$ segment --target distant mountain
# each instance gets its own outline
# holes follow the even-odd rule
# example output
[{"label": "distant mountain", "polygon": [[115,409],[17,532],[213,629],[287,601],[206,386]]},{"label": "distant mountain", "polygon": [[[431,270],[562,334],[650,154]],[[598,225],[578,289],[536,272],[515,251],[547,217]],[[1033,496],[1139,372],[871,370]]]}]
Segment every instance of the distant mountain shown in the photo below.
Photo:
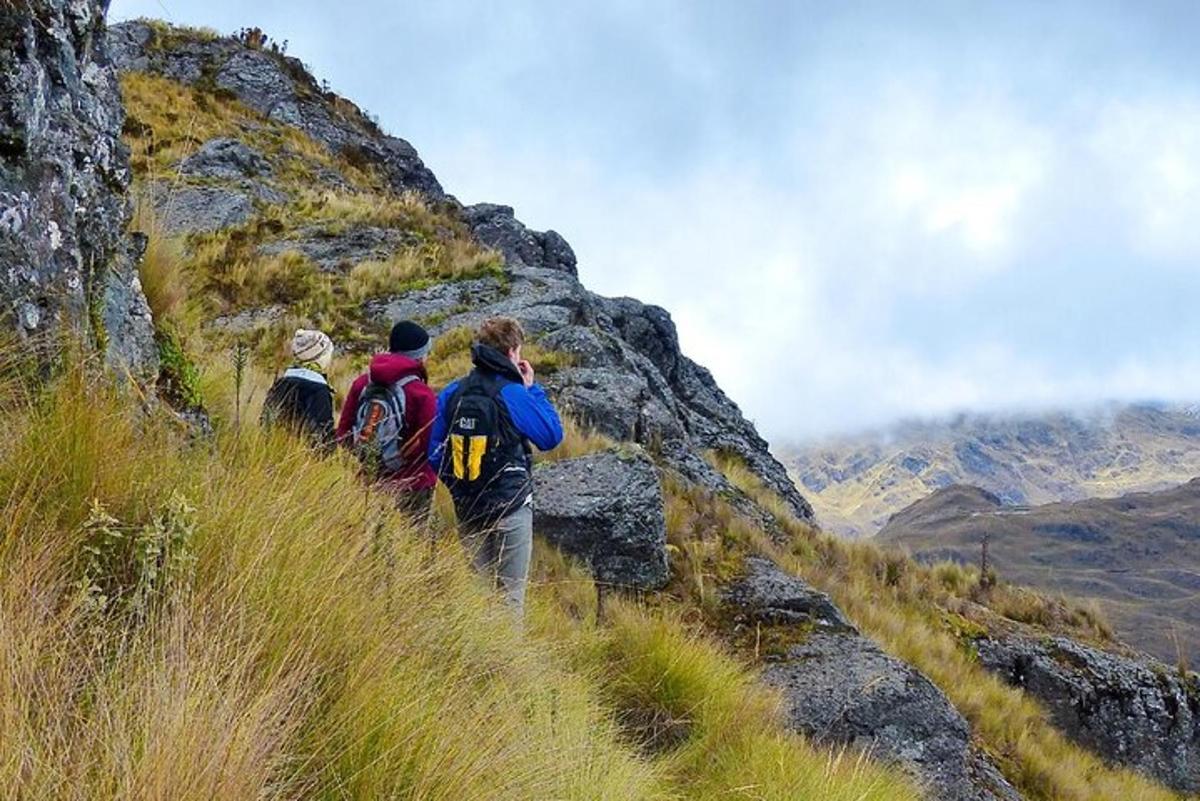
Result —
[{"label": "distant mountain", "polygon": [[1004,579],[1049,591],[1100,599],[1120,638],[1173,664],[1181,651],[1193,666],[1200,663],[1200,478],[1170,490],[1031,507],[1008,505],[992,494],[974,487],[954,486],[939,491],[895,515],[879,533],[877,540],[906,548],[923,561],[951,560],[977,562],[983,534],[989,534],[989,558]]},{"label": "distant mountain", "polygon": [[1007,503],[1032,505],[1166,489],[1200,476],[1200,412],[1197,407],[1138,404],[1109,406],[1084,413],[1061,412],[1018,416],[965,415],[944,421],[903,423],[891,428],[833,440],[776,449],[826,529],[850,536],[870,536],[880,529],[892,515],[937,490],[961,483],[983,488]]}]

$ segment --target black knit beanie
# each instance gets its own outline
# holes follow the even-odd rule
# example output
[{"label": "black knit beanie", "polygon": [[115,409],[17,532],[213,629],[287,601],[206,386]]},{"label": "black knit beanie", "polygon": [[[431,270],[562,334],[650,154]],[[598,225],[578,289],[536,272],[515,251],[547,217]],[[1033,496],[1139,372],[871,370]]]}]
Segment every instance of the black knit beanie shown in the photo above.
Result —
[{"label": "black knit beanie", "polygon": [[392,328],[389,339],[389,350],[393,353],[401,354],[418,359],[427,356],[431,345],[431,340],[427,331],[420,325],[412,321],[405,320],[397,323]]}]

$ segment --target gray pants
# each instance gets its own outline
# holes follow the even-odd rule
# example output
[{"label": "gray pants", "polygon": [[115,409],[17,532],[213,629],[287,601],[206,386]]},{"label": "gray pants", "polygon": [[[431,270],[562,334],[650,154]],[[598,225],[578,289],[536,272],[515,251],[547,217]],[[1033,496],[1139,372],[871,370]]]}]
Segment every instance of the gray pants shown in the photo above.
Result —
[{"label": "gray pants", "polygon": [[474,568],[497,588],[502,588],[505,599],[513,609],[518,619],[523,618],[523,610],[532,549],[533,512],[531,504],[526,504],[493,524],[482,528],[465,526],[460,528],[460,537],[464,547],[470,555]]}]

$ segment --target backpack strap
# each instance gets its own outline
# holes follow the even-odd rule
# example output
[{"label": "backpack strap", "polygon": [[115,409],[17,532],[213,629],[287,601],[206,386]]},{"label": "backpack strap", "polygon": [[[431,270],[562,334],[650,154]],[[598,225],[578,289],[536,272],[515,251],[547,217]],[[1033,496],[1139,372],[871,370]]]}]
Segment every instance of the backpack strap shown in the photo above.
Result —
[{"label": "backpack strap", "polygon": [[[418,380],[418,376],[412,375],[406,375],[390,386],[399,404],[401,414],[406,416],[407,412],[407,399],[404,391],[404,387],[416,380]],[[407,419],[405,423],[407,426]]]}]

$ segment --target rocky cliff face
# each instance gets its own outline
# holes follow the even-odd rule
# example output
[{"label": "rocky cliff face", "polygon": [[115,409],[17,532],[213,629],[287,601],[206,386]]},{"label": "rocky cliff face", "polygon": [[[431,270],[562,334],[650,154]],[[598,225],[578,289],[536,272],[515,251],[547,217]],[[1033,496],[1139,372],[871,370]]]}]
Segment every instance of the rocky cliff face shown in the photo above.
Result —
[{"label": "rocky cliff face", "polygon": [[1200,679],[1194,673],[1186,678],[1154,660],[1136,660],[1096,650],[1064,638],[1038,640],[1014,637],[980,640],[977,645],[981,663],[1043,702],[1057,725],[1073,739],[1115,763],[1130,766],[1179,791],[1193,794],[1200,791]]},{"label": "rocky cliff face", "polygon": [[0,308],[19,337],[58,336],[64,327],[86,332],[105,349],[112,364],[145,379],[155,374],[157,360],[150,313],[137,276],[136,263],[141,253],[142,241],[125,233],[129,218],[128,188],[130,177],[127,153],[119,139],[123,113],[104,35],[105,2],[60,3],[32,0],[0,7],[0,111]]}]

